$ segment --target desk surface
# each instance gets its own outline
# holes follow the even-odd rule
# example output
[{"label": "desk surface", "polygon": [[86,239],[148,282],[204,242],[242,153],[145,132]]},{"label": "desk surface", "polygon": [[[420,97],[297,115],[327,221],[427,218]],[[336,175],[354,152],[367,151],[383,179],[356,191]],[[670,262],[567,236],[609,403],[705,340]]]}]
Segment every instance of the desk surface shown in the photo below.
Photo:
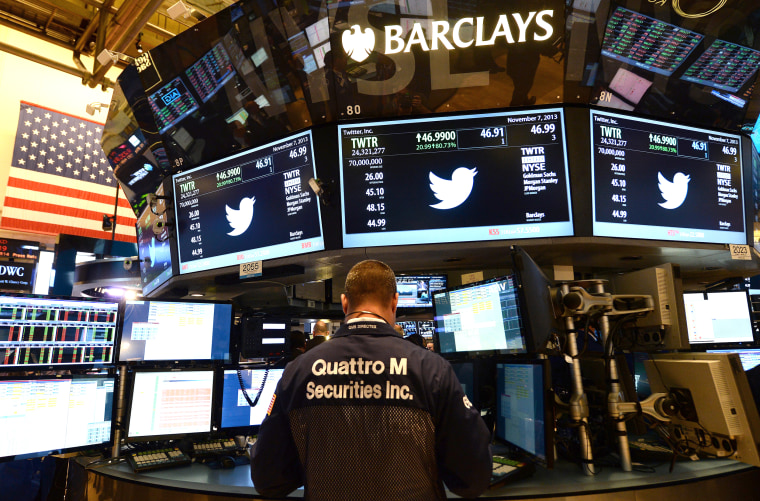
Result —
[{"label": "desk surface", "polygon": [[[482,498],[505,499],[519,499],[531,497],[553,497],[650,488],[699,481],[749,470],[753,467],[730,460],[703,460],[694,462],[684,461],[676,463],[673,472],[669,473],[669,464],[663,464],[655,467],[653,472],[625,472],[615,467],[604,467],[593,477],[583,475],[578,467],[570,463],[560,461],[552,471],[538,467],[535,475],[493,491],[488,491]],[[113,465],[96,467],[90,471],[119,480],[133,482],[148,486],[201,493],[208,493],[251,497],[257,494],[250,478],[250,468],[247,464],[230,469],[211,469],[206,465],[194,463],[192,465],[136,474],[127,463]],[[299,488],[288,497],[303,498],[303,489]],[[449,492],[451,498],[458,497]]]}]

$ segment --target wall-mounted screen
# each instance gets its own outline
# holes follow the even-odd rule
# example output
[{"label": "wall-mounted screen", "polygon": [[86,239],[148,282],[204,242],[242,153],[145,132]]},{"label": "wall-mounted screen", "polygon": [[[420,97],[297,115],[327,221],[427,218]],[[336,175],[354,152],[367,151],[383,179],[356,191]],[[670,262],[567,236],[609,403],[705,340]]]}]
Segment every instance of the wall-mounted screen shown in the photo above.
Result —
[{"label": "wall-mounted screen", "polygon": [[740,137],[736,135],[593,110],[591,116],[593,236],[600,236],[689,242],[747,244]]},{"label": "wall-mounted screen", "polygon": [[92,448],[109,444],[112,436],[114,377],[103,375],[81,375],[77,376],[13,376],[0,379],[0,459],[19,459],[46,455],[52,453],[58,454],[84,448]]},{"label": "wall-mounted screen", "polygon": [[[228,369],[224,371],[221,407],[220,428],[224,429],[235,428],[242,428],[250,431],[250,427],[256,427],[260,425],[267,413],[277,385],[282,376],[283,369],[261,369],[246,369],[236,370]],[[248,396],[247,400],[243,388]]]},{"label": "wall-mounted screen", "polygon": [[722,346],[745,346],[754,344],[754,333],[748,294],[746,290],[736,291],[702,292],[684,292],[683,297],[689,342],[693,346],[698,345],[715,347]]},{"label": "wall-mounted screen", "polygon": [[692,83],[705,85],[729,92],[738,92],[756,72],[760,64],[760,52],[743,46],[717,39],[710,46],[694,63],[687,68],[681,78]]},{"label": "wall-mounted screen", "polygon": [[120,362],[189,361],[230,361],[230,345],[233,320],[233,304],[224,302],[149,300],[125,300],[122,331],[119,355]]},{"label": "wall-mounted screen", "polygon": [[38,368],[42,366],[91,366],[112,364],[114,360],[114,348],[117,333],[119,302],[80,298],[60,298],[30,295],[0,295],[0,370],[12,368]]},{"label": "wall-mounted screen", "polygon": [[467,285],[448,291],[433,294],[435,310],[434,318],[436,327],[435,344],[436,351],[446,356],[487,353],[526,353],[527,347],[521,312],[518,302],[517,285],[513,275]]},{"label": "wall-mounted screen", "polygon": [[702,41],[703,35],[641,14],[618,6],[611,16],[605,29],[601,55],[662,75],[670,76]]},{"label": "wall-mounted screen", "polygon": [[399,295],[398,304],[398,308],[432,308],[433,304],[432,296],[434,292],[442,291],[447,288],[447,275],[396,275],[396,282]]},{"label": "wall-mounted screen", "polygon": [[311,132],[307,131],[173,176],[174,194],[180,274],[208,270],[258,260],[273,259],[325,249],[321,225],[319,200],[307,182],[316,177]]},{"label": "wall-mounted screen", "polygon": [[[569,236],[573,234],[564,128],[563,109],[552,109],[339,125],[340,172],[344,247],[354,247]],[[505,201],[509,201],[509,210],[505,210]]]},{"label": "wall-mounted screen", "polygon": [[133,374],[128,412],[127,441],[140,441],[164,438],[179,438],[183,436],[210,432],[212,419],[214,374],[214,370],[184,370],[167,372],[137,372]]},{"label": "wall-mounted screen", "polygon": [[[166,205],[164,200],[158,200],[153,207],[147,206],[136,220],[136,229],[141,282],[143,295],[146,296],[168,281],[173,275],[172,245],[170,239],[169,227],[165,226],[160,233],[156,234],[153,229],[157,221],[167,222]],[[163,196],[163,186],[156,190],[156,195]]]}]

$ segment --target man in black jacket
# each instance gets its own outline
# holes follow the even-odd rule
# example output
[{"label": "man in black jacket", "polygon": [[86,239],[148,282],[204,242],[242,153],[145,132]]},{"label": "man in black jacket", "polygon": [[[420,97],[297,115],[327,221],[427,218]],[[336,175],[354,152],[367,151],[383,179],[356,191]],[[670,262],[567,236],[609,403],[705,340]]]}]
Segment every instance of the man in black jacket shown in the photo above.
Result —
[{"label": "man in black jacket", "polygon": [[284,496],[303,484],[306,498],[314,500],[422,500],[445,499],[444,483],[452,492],[465,497],[476,497],[487,489],[491,471],[490,434],[479,413],[469,402],[448,362],[439,356],[404,340],[393,329],[398,298],[393,271],[384,263],[369,260],[356,264],[348,274],[341,300],[346,320],[330,341],[307,352],[287,366],[251,453],[251,476],[257,492],[269,496]]}]

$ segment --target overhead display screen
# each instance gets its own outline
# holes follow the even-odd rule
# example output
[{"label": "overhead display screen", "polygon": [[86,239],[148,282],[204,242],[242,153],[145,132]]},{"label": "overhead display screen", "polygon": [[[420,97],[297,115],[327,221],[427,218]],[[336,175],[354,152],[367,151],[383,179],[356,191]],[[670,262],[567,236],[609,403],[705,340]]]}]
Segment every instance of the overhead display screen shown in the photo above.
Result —
[{"label": "overhead display screen", "polygon": [[593,235],[601,236],[693,242],[746,244],[740,138],[736,135],[591,110]]},{"label": "overhead display screen", "polygon": [[605,34],[601,52],[603,56],[622,61],[658,74],[670,76],[700,43],[704,37],[699,34],[623,8],[619,6],[613,13],[605,29]]},{"label": "overhead display screen", "polygon": [[213,269],[258,260],[272,259],[324,249],[318,199],[308,185],[309,179],[316,177],[313,159],[311,132],[307,131],[173,176],[180,274]]},{"label": "overhead display screen", "polygon": [[729,92],[738,92],[751,77],[755,75],[760,64],[760,52],[743,46],[731,43],[719,39],[714,41],[708,49],[686,70],[681,78],[686,81],[709,86]]},{"label": "overhead display screen", "polygon": [[343,247],[354,247],[571,236],[573,232],[566,154],[563,109],[550,109],[344,125],[338,126],[339,138],[343,233]]}]

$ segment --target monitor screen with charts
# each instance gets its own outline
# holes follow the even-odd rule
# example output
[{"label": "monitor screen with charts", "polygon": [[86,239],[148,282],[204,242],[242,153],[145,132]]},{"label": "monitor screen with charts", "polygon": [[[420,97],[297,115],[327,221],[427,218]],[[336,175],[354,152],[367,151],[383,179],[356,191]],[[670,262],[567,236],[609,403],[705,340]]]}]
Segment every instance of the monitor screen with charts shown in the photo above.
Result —
[{"label": "monitor screen with charts", "polygon": [[687,292],[683,294],[689,342],[692,347],[696,345],[709,346],[747,346],[755,343],[748,294],[746,290],[741,291],[699,292]]}]

